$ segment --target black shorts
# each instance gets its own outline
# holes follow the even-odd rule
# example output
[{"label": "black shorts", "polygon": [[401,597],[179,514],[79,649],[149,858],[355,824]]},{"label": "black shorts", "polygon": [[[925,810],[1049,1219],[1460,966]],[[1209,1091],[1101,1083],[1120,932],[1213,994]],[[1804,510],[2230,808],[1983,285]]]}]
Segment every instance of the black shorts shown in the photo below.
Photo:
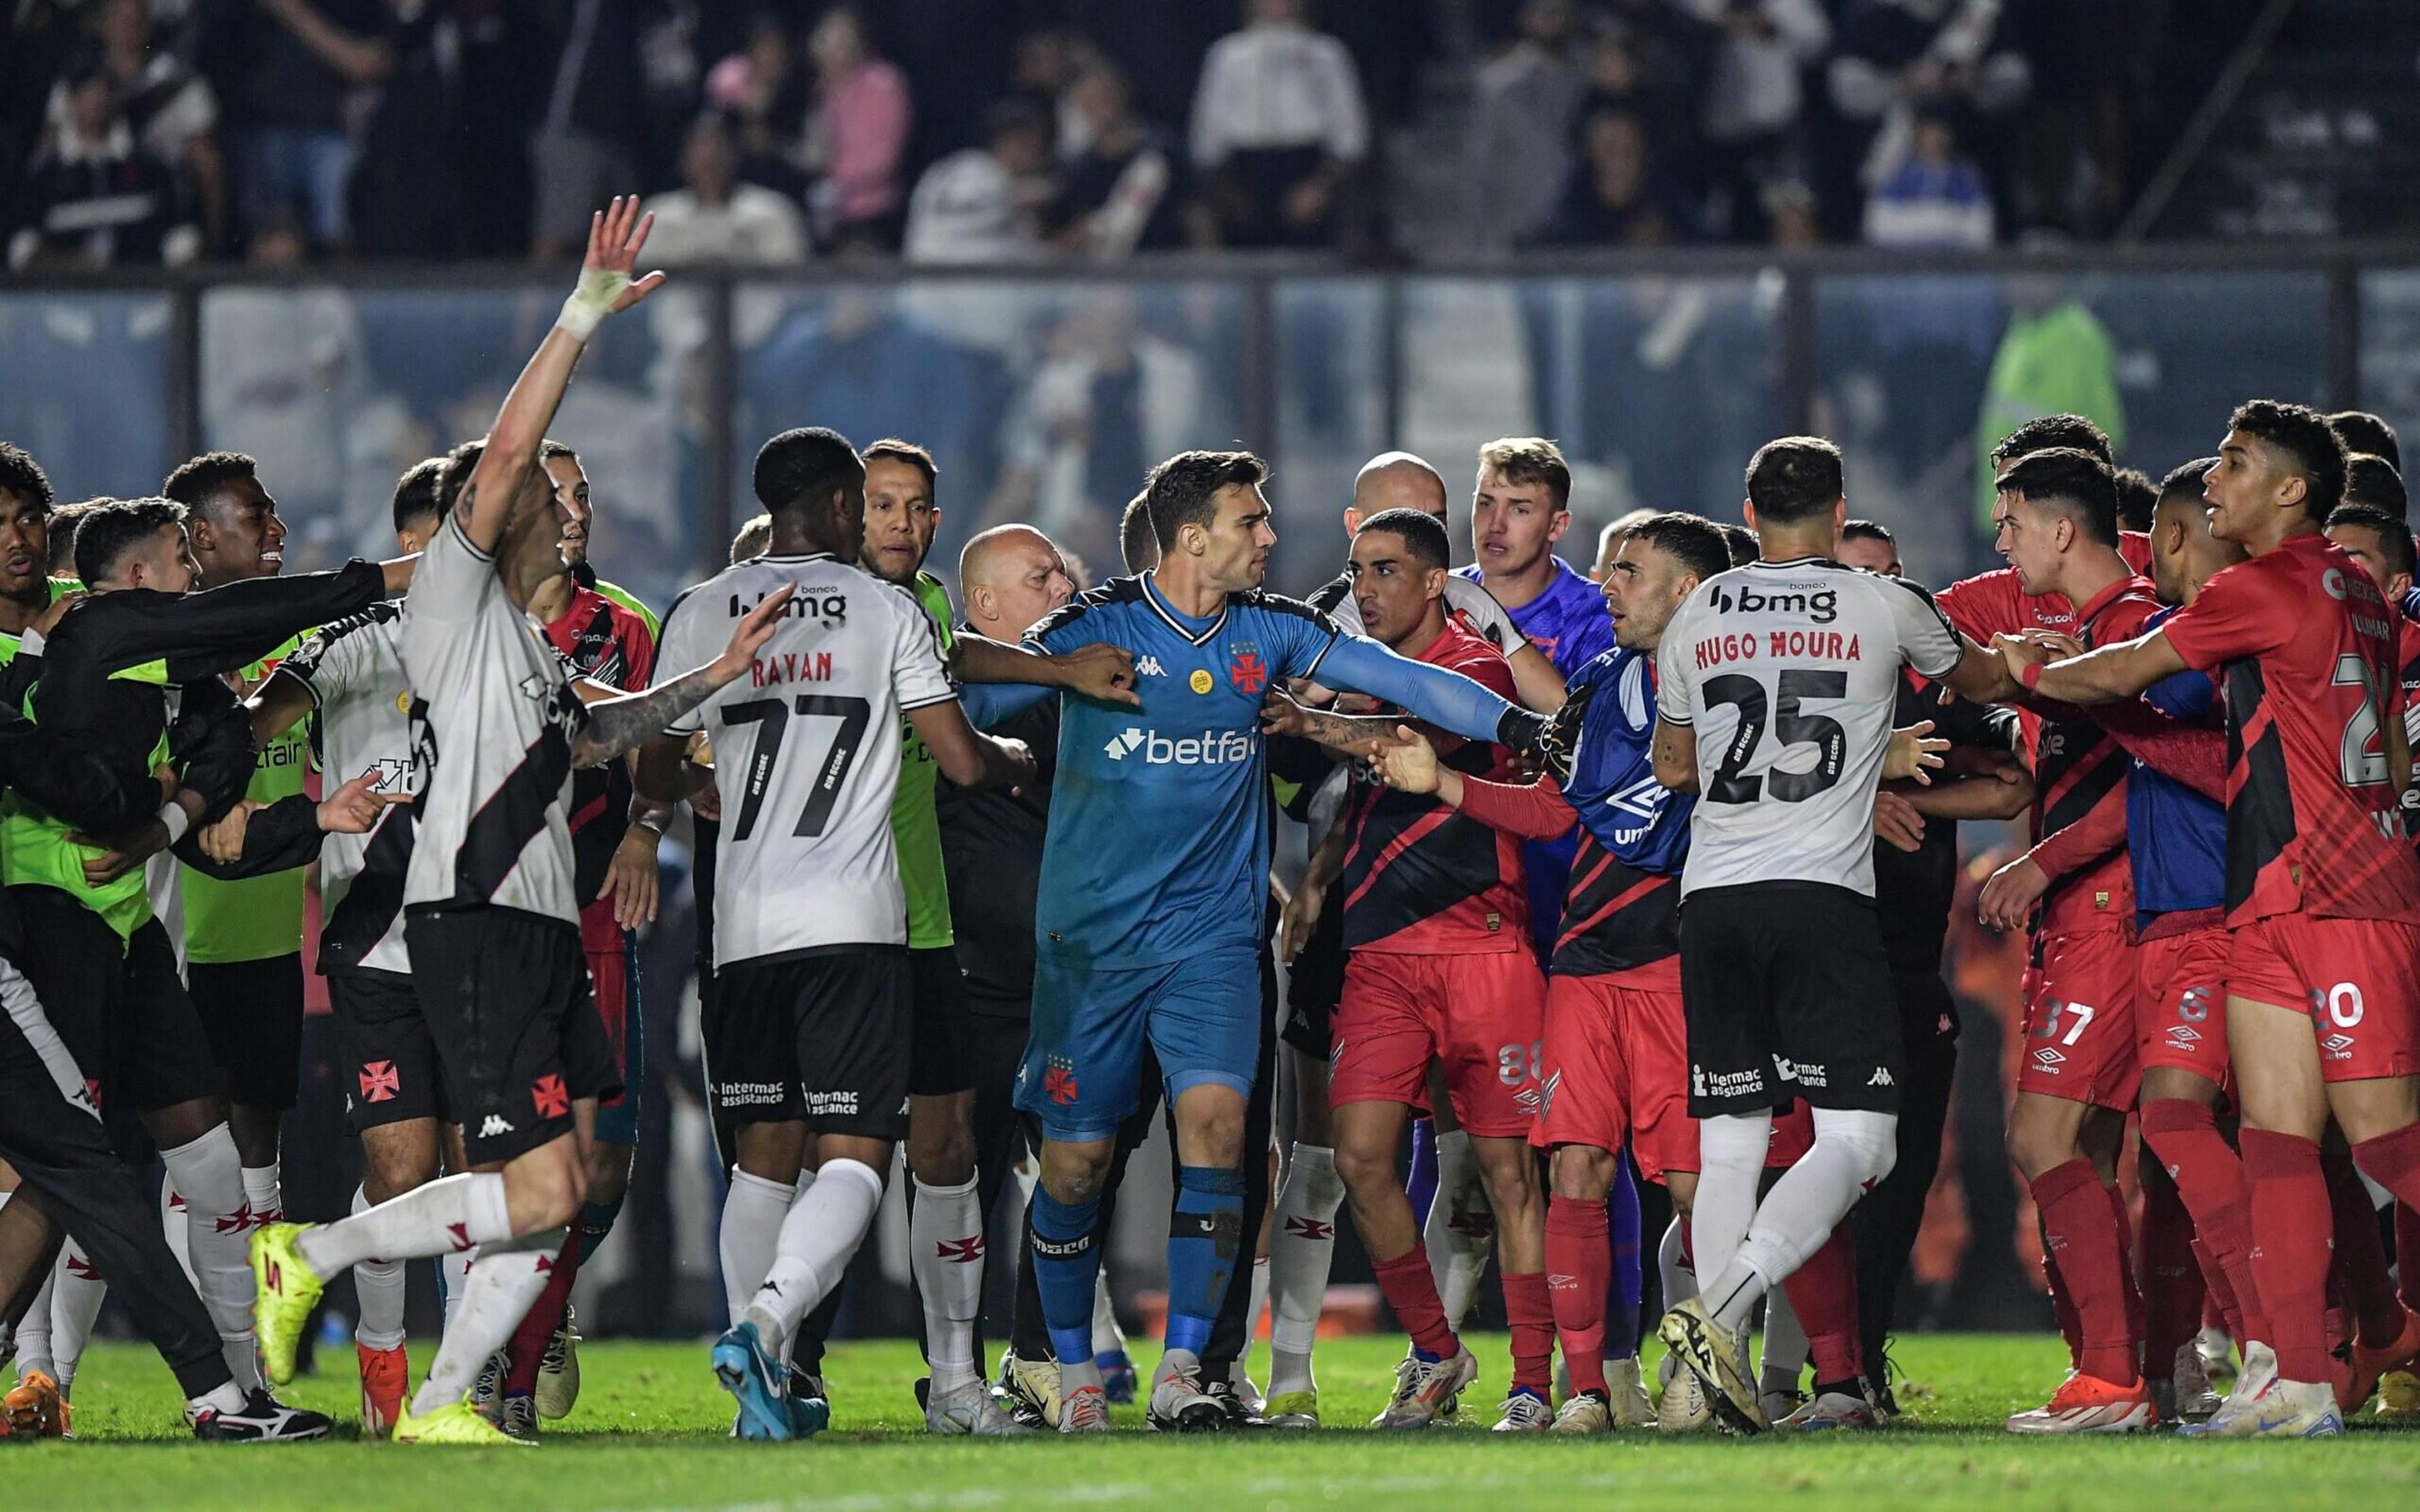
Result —
[{"label": "black shorts", "polygon": [[221,1094],[224,1085],[206,1031],[178,972],[173,944],[157,919],[149,920],[123,942],[108,922],[67,891],[36,884],[8,888],[23,922],[24,950],[20,965],[69,1052],[101,1085],[101,1105],[122,1154],[147,1161],[148,1150],[131,1117]]},{"label": "black shorts", "polygon": [[438,1052],[442,1078],[472,1165],[509,1161],[573,1131],[573,1101],[611,1095],[620,1089],[609,1042],[597,1019],[577,927],[514,908],[482,907],[409,910],[404,926],[419,1005]]},{"label": "black shorts", "polygon": [[302,962],[299,952],[266,959],[228,963],[189,963],[186,977],[190,995],[209,1038],[232,1103],[247,1106],[291,1109],[297,1102],[304,994]]},{"label": "black shorts", "polygon": [[913,1032],[909,953],[901,946],[853,945],[792,956],[742,962],[719,968],[712,1015],[700,1018],[708,1086],[717,1116],[734,1125],[803,1120],[813,1131],[895,1141],[907,1135]]},{"label": "black shorts", "polygon": [[1325,1061],[1333,1050],[1332,1021],[1342,995],[1347,954],[1343,943],[1342,917],[1344,910],[1341,888],[1331,887],[1313,933],[1291,966],[1287,981],[1285,1011],[1280,1036],[1283,1044]]},{"label": "black shorts", "polygon": [[332,1012],[337,1027],[349,1130],[357,1135],[368,1129],[424,1118],[451,1122],[437,1048],[411,978],[376,971],[327,976]]},{"label": "black shorts", "polygon": [[950,1096],[973,1088],[969,1011],[964,977],[953,948],[909,949],[908,956],[913,1019],[908,1091],[918,1097]]},{"label": "black shorts", "polygon": [[1905,1062],[1900,1018],[1873,900],[1843,887],[1808,882],[1784,881],[1699,889],[1680,905],[1681,961],[1691,1082],[1688,1113],[1698,1119],[1780,1107],[1799,1096],[1817,1108],[1897,1112]]}]

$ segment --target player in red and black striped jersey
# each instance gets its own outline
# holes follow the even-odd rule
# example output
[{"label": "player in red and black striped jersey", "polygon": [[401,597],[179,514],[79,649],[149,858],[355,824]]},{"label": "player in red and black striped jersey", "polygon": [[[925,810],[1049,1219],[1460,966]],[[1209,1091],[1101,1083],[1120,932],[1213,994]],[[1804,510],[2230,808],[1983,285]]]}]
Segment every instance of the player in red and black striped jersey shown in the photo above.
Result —
[{"label": "player in red and black striped jersey", "polygon": [[[1338,1168],[1358,1229],[1389,1303],[1415,1346],[1383,1422],[1390,1427],[1421,1427],[1446,1409],[1479,1368],[1447,1319],[1414,1212],[1396,1177],[1396,1154],[1410,1115],[1428,1110],[1430,1064],[1439,1062],[1455,1115],[1471,1140],[1494,1211],[1515,1369],[1501,1427],[1547,1427],[1554,1331],[1544,1265],[1544,1203],[1528,1141],[1537,1111],[1545,986],[1529,942],[1526,879],[1517,841],[1435,800],[1358,779],[1298,890],[1288,929],[1310,929],[1329,878],[1340,876],[1347,964],[1335,1023],[1329,1094]],[[1442,595],[1450,548],[1443,527],[1419,510],[1384,510],[1360,525],[1351,555],[1355,594],[1371,636],[1407,656],[1464,673],[1511,700],[1517,695],[1504,655],[1446,612]],[[1500,779],[1513,770],[1504,748],[1436,735],[1445,764],[1459,772]]]},{"label": "player in red and black striped jersey", "polygon": [[[2049,667],[2017,642],[2003,641],[2026,684],[2045,696],[2083,704],[2123,699],[2188,666],[2219,674],[2226,700],[2230,768],[2227,782],[2228,1031],[2242,1118],[2241,1143],[2258,1248],[2252,1266],[2274,1339],[2274,1380],[2244,1383],[2206,1430],[2227,1435],[2300,1436],[2341,1431],[2324,1320],[2333,1211],[2318,1143],[2331,1117],[2342,1127],[2359,1166],[2408,1205],[2420,1196],[2420,873],[2398,801],[2411,775],[2397,661],[2398,616],[2366,569],[2319,530],[2342,493],[2346,457],[2323,418],[2304,407],[2259,401],[2240,408],[2205,486],[2213,533],[2242,543],[2252,559],[2214,575],[2193,603],[2146,636]],[[2405,1330],[2410,1348],[2420,1350],[2420,1327]]]}]

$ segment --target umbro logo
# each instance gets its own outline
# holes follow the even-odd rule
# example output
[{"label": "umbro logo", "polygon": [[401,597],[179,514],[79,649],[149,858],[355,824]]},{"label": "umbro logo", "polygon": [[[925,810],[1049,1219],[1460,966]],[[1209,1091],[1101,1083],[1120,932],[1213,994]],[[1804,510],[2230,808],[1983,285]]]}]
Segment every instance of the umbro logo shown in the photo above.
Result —
[{"label": "umbro logo", "polygon": [[1669,792],[1652,775],[1610,795],[1606,801],[1616,810],[1651,821],[1658,817]]},{"label": "umbro logo", "polygon": [[1152,656],[1144,656],[1137,659],[1136,667],[1137,676],[1163,677],[1167,674],[1158,659]]},{"label": "umbro logo", "polygon": [[2032,1057],[2038,1067],[2047,1072],[2055,1072],[2056,1068],[2066,1060],[2064,1054],[2055,1047],[2045,1046],[2036,1050]]},{"label": "umbro logo", "polygon": [[487,1116],[479,1131],[480,1137],[490,1138],[515,1132],[515,1126],[499,1115],[492,1113]]}]

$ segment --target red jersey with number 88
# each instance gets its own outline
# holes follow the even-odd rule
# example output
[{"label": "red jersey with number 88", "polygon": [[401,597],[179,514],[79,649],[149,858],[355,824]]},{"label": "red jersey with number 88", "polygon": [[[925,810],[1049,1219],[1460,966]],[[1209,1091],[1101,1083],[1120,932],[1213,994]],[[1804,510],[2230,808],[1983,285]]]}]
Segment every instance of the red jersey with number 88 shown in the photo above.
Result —
[{"label": "red jersey with number 88", "polygon": [[2420,863],[2408,841],[2381,732],[2402,711],[2397,653],[2399,615],[2349,552],[2315,533],[2290,537],[2271,552],[2222,570],[2160,630],[2189,665],[2218,675],[2227,706],[2228,745],[2226,908],[2229,926],[2284,914],[2420,923]]}]

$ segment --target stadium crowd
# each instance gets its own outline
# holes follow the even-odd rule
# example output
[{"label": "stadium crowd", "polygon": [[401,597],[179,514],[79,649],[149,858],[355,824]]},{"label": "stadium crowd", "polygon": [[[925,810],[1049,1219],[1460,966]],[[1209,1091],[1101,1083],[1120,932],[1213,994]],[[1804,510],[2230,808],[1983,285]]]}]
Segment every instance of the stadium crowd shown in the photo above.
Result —
[{"label": "stadium crowd", "polygon": [[20,0],[0,20],[0,231],[11,267],[152,265],[193,260],[564,258],[576,254],[593,200],[632,187],[655,194],[665,257],[791,267],[822,257],[894,255],[935,264],[1099,259],[1187,247],[1399,250],[1414,130],[1468,113],[1452,145],[1477,239],[1484,246],[1633,246],[1716,241],[1975,249],[2039,234],[2105,236],[2208,69],[2198,17],[2151,0],[1475,0],[1457,5],[1371,0],[915,0],[867,8],[755,7],[734,0]]}]

